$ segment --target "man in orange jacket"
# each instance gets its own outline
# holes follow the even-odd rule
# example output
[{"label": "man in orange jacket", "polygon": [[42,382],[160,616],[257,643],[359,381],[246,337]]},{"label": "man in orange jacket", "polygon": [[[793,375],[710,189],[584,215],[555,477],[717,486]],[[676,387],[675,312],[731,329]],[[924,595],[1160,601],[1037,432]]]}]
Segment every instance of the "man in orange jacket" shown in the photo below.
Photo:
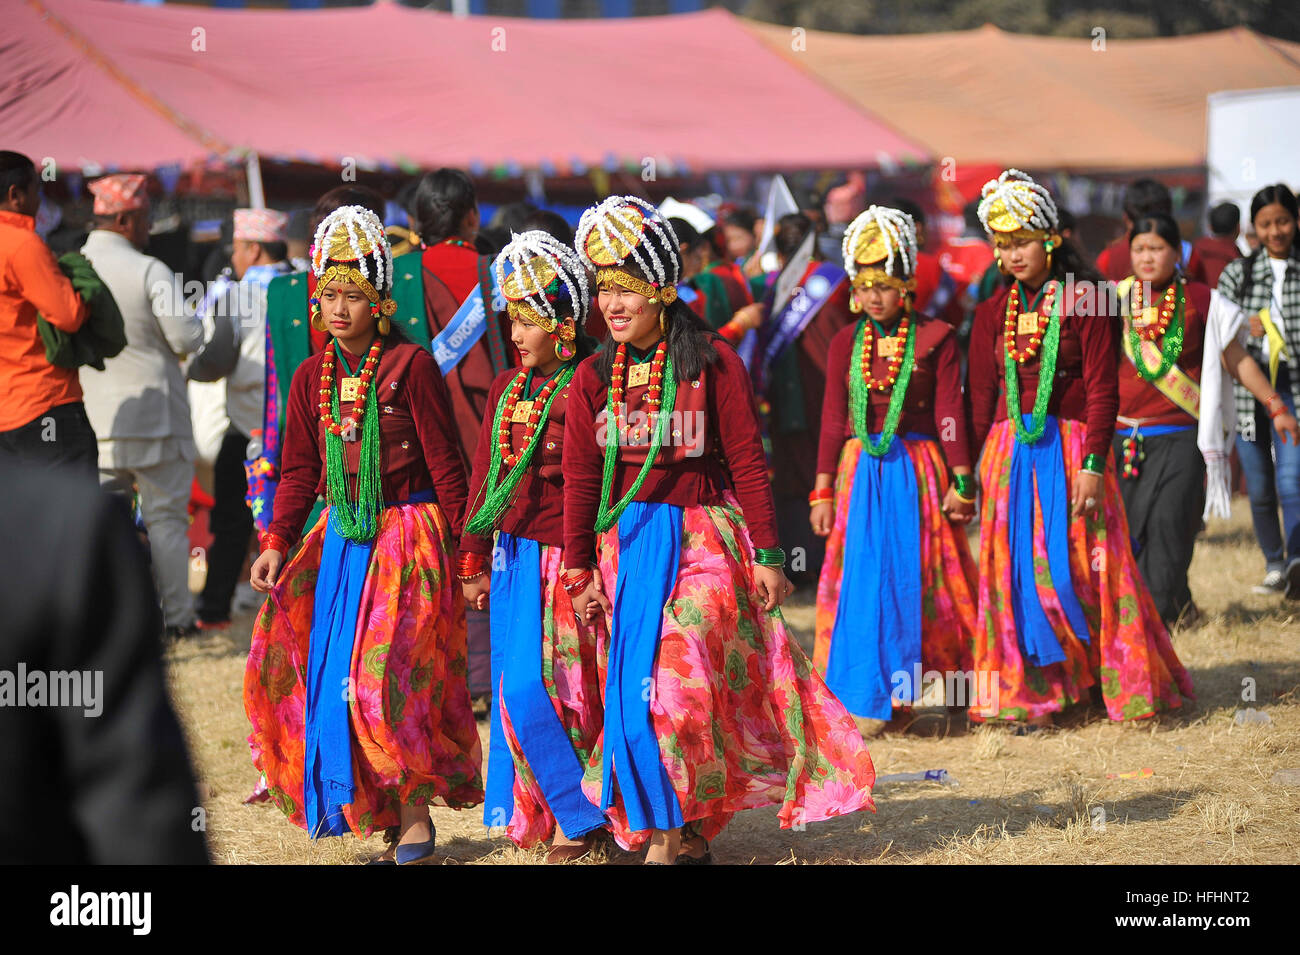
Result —
[{"label": "man in orange jacket", "polygon": [[97,474],[97,440],[85,412],[77,370],[53,366],[47,359],[37,325],[38,313],[55,328],[72,334],[85,322],[87,308],[36,231],[34,218],[40,203],[40,189],[33,162],[22,154],[0,150],[0,389],[7,397],[0,405],[0,459],[16,465],[71,467],[91,478]]}]

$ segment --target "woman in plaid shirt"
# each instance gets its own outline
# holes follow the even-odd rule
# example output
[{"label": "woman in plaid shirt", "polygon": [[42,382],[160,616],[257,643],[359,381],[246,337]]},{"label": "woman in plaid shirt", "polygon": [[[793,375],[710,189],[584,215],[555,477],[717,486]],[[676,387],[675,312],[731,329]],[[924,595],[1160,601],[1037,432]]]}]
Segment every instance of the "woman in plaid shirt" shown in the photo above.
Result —
[{"label": "woman in plaid shirt", "polygon": [[[1218,291],[1248,314],[1251,334],[1246,351],[1266,370],[1286,412],[1293,415],[1300,400],[1300,252],[1296,247],[1298,210],[1296,196],[1283,184],[1275,184],[1258,191],[1251,201],[1251,219],[1261,245],[1249,257],[1229,262],[1220,276]],[[1267,573],[1257,592],[1285,591],[1288,599],[1300,599],[1300,445],[1274,439],[1270,419],[1281,408],[1261,404],[1242,384],[1234,384],[1237,421],[1236,448],[1246,477],[1256,535],[1267,562]],[[1282,527],[1278,522],[1278,503],[1282,506]]]}]

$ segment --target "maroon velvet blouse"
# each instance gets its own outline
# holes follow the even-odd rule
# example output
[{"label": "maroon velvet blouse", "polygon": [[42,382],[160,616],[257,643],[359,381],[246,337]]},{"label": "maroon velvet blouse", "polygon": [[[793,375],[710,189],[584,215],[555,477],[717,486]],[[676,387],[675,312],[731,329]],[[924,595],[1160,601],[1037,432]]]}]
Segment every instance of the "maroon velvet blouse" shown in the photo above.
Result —
[{"label": "maroon velvet blouse", "polygon": [[[733,347],[719,339],[712,343],[719,360],[707,366],[695,381],[678,383],[671,434],[634,500],[688,506],[722,503],[724,491],[732,490],[739,502],[756,549],[779,547],[774,508],[756,405],[748,372]],[[584,568],[593,562],[595,539],[594,529],[602,483],[604,447],[597,435],[604,435],[608,387],[599,380],[594,356],[581,363],[570,387],[563,452],[565,567]],[[648,442],[620,447],[610,503],[617,501],[631,488],[647,455]],[[642,424],[649,385],[627,387],[626,398],[629,430]]]},{"label": "maroon velvet blouse", "polygon": [[[381,483],[384,502],[394,504],[407,500],[415,493],[432,489],[455,534],[460,534],[467,493],[464,456],[458,439],[447,388],[431,353],[411,342],[399,342],[385,345],[369,398],[379,403]],[[319,393],[324,351],[305,360],[295,371],[290,385],[281,463],[281,475],[274,502],[271,532],[292,546],[318,497],[326,494],[325,457],[325,424],[320,420]],[[354,485],[359,464],[361,441],[343,441],[346,471]],[[364,359],[340,349],[340,353],[356,371]],[[354,403],[340,401],[340,418],[346,417]],[[335,378],[346,374],[339,359],[335,361]]]},{"label": "maroon velvet blouse", "polygon": [[[913,349],[914,365],[896,434],[917,433],[938,438],[950,467],[970,466],[967,418],[961,387],[960,358],[954,331],[944,320],[923,318],[916,327]],[[841,330],[831,341],[818,454],[817,472],[835,474],[844,443],[855,434],[849,410],[850,376],[860,374],[860,369],[853,366],[853,348],[858,322]],[[869,433],[876,434],[882,430],[892,393],[871,390],[867,416]],[[887,376],[889,358],[881,355],[878,347],[873,349],[872,375],[881,379]]]}]

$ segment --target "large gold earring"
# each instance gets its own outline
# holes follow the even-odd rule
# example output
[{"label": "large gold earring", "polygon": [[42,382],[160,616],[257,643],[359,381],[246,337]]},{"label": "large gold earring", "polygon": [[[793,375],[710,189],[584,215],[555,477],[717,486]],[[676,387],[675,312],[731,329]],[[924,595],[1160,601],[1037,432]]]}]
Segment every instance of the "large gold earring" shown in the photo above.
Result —
[{"label": "large gold earring", "polygon": [[309,309],[309,319],[311,327],[320,332],[327,332],[327,327],[322,315],[318,300],[312,298]]},{"label": "large gold earring", "polygon": [[1001,256],[995,253],[995,258],[996,266],[1003,275],[1009,275],[1010,271],[1001,258]]},{"label": "large gold earring", "polygon": [[381,336],[385,336],[389,334],[391,327],[391,322],[388,316],[382,314],[378,319],[376,324],[378,332]]},{"label": "large gold earring", "polygon": [[661,309],[659,322],[662,336],[666,337],[667,333],[666,320],[666,309]]},{"label": "large gold earring", "polygon": [[1046,255],[1047,269],[1050,273],[1052,266],[1052,257],[1055,244],[1050,238],[1044,244]]},{"label": "large gold earring", "polygon": [[851,313],[858,314],[862,313],[862,307],[857,299],[856,294],[850,293],[849,308]]}]

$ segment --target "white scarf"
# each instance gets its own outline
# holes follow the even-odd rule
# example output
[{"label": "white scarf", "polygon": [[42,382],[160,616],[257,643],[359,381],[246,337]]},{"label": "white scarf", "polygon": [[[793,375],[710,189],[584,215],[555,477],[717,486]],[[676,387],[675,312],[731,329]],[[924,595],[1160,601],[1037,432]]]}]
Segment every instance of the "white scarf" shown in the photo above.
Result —
[{"label": "white scarf", "polygon": [[1234,339],[1244,346],[1247,329],[1244,310],[1216,290],[1212,290],[1205,331],[1200,385],[1201,391],[1200,415],[1198,427],[1198,445],[1206,464],[1206,498],[1203,520],[1215,516],[1226,518],[1231,514],[1231,496],[1229,456],[1236,427],[1233,387],[1222,361],[1223,351]]}]

